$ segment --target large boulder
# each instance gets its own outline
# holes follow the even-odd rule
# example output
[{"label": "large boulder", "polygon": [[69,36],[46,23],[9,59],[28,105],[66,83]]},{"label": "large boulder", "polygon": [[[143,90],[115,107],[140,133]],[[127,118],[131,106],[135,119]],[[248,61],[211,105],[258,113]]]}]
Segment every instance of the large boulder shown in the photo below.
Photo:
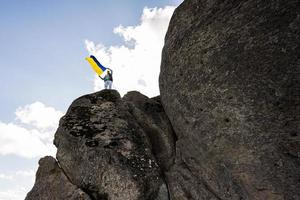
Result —
[{"label": "large boulder", "polygon": [[65,175],[60,167],[59,168],[57,161],[52,157],[48,156],[43,158],[39,162],[39,168],[36,175],[36,180],[34,186],[30,192],[26,196],[25,200],[92,200],[86,193],[76,186],[71,183]]},{"label": "large boulder", "polygon": [[[162,153],[158,144],[165,145],[172,142],[172,138],[166,135],[154,140],[151,134],[156,135],[163,130],[169,130],[170,135],[172,132],[168,119],[164,114],[161,104],[156,100],[152,100],[138,93],[128,94],[126,98],[122,99],[117,91],[111,90],[104,90],[99,92],[81,97],[74,101],[68,110],[65,116],[60,120],[60,124],[55,136],[55,144],[57,148],[57,158],[60,165],[66,175],[72,183],[88,193],[93,199],[114,200],[168,200],[168,191],[160,168],[158,162],[163,163],[167,166],[171,161],[172,149],[167,150],[167,153]],[[151,114],[157,113],[157,122]],[[149,106],[149,109],[144,113],[143,109]],[[160,149],[155,151],[155,156],[152,152],[153,149]],[[136,101],[135,96],[141,99]],[[146,126],[147,121],[152,123]],[[152,144],[153,140],[158,143]]]},{"label": "large boulder", "polygon": [[300,0],[281,1],[277,0],[246,0],[242,1],[226,0],[185,0],[176,10],[171,20],[165,40],[161,65],[160,84],[161,97],[163,105],[177,136],[175,164],[171,168],[167,175],[171,197],[172,200],[213,199],[300,199],[300,137],[299,133],[300,113]]}]

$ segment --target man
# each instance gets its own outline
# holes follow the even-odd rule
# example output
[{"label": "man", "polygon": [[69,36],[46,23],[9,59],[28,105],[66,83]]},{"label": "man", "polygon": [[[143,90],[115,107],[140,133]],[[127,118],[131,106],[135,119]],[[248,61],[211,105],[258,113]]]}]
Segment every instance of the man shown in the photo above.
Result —
[{"label": "man", "polygon": [[111,89],[112,87],[113,78],[112,76],[113,72],[110,68],[109,70],[108,68],[107,73],[104,77],[103,79],[100,75],[99,78],[102,78],[100,79],[104,80],[104,85],[105,89]]}]

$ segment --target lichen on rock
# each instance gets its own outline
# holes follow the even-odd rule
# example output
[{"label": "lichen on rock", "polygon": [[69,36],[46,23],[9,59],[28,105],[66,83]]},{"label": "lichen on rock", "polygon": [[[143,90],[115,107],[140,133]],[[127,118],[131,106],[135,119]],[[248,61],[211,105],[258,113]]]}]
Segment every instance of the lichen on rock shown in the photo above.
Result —
[{"label": "lichen on rock", "polygon": [[57,147],[57,158],[61,167],[72,182],[79,187],[92,194],[93,198],[97,199],[101,197],[108,199],[132,200],[137,199],[155,199],[162,184],[165,184],[161,175],[161,171],[151,150],[151,144],[149,139],[143,128],[137,122],[135,116],[130,113],[129,105],[126,101],[121,99],[117,91],[111,90],[104,90],[99,92],[81,97],[73,102],[66,114],[60,121],[60,125],[55,136],[54,142]]}]

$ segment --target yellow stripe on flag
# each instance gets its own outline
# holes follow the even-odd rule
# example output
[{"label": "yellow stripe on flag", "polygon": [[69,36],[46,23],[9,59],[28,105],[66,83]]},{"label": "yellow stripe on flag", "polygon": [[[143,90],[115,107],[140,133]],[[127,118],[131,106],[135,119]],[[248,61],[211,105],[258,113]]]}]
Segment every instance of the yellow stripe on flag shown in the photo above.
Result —
[{"label": "yellow stripe on flag", "polygon": [[103,72],[103,71],[92,58],[87,57],[86,59],[90,64],[94,71],[100,76]]}]

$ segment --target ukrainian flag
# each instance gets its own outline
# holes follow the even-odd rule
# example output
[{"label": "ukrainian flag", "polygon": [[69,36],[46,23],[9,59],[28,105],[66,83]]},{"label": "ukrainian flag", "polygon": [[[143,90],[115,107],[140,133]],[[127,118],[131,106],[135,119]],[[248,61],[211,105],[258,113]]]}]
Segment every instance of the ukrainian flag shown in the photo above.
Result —
[{"label": "ukrainian flag", "polygon": [[101,64],[92,54],[91,56],[86,58],[86,59],[90,64],[93,69],[98,75],[98,76],[102,76],[100,75],[108,68],[106,68],[102,65]]}]

